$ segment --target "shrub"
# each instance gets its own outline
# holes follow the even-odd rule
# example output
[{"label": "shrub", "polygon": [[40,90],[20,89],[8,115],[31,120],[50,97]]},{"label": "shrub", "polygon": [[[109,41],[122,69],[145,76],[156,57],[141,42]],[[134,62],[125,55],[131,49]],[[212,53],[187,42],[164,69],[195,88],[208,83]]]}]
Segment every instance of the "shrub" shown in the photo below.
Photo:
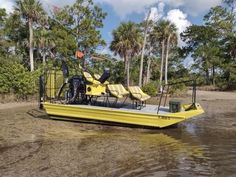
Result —
[{"label": "shrub", "polygon": [[151,82],[143,86],[142,89],[143,91],[151,96],[156,96],[158,91],[159,83],[155,81],[151,81]]},{"label": "shrub", "polygon": [[12,93],[16,94],[18,98],[21,98],[26,99],[28,95],[32,95],[32,94],[36,93],[37,89],[36,81],[38,80],[39,72],[40,71],[30,72],[21,64],[15,60],[13,59],[7,59],[9,60],[4,59],[0,59],[0,93],[3,94],[7,94]]},{"label": "shrub", "polygon": [[173,82],[170,81],[170,83],[180,82],[180,83],[176,84],[170,86],[169,93],[172,95],[177,96],[181,96],[187,94],[187,89],[188,91],[187,85],[186,87],[185,83],[182,83],[181,84],[181,80],[176,80]]}]

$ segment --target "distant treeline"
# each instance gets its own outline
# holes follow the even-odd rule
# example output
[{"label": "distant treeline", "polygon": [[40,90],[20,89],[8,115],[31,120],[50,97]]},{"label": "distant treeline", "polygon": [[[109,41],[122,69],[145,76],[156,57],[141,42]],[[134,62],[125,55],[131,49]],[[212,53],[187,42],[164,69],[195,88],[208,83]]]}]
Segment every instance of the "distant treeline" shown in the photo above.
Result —
[{"label": "distant treeline", "polygon": [[[73,4],[62,8],[54,7],[49,14],[44,10],[40,1],[36,0],[17,0],[14,11],[8,15],[4,9],[0,9],[0,93],[4,94],[9,93],[15,93],[21,97],[25,97],[30,94],[37,92],[37,84],[36,80],[45,67],[52,65],[62,59],[70,62],[74,56],[77,50],[83,52],[84,56],[81,60],[73,60],[77,65],[70,65],[76,67],[80,62],[80,65],[95,73],[101,73],[105,67],[111,68],[112,75],[111,82],[118,82],[127,85],[137,85],[142,86],[144,90],[154,95],[157,91],[162,89],[162,85],[179,80],[183,80],[197,78],[200,85],[213,85],[225,89],[236,89],[236,29],[235,0],[225,0],[222,6],[212,7],[204,17],[202,25],[194,25],[190,26],[180,35],[182,40],[187,44],[183,47],[179,47],[178,42],[178,35],[176,26],[169,21],[164,19],[154,21],[147,19],[139,24],[132,22],[123,22],[112,32],[113,40],[109,45],[109,49],[114,52],[114,56],[108,55],[98,54],[96,49],[108,45],[102,38],[100,32],[107,14],[91,0],[78,0]],[[183,62],[187,56],[191,56],[194,61],[193,66],[186,68]],[[101,60],[90,59],[93,54],[107,59]],[[114,57],[119,56],[118,60]]]}]

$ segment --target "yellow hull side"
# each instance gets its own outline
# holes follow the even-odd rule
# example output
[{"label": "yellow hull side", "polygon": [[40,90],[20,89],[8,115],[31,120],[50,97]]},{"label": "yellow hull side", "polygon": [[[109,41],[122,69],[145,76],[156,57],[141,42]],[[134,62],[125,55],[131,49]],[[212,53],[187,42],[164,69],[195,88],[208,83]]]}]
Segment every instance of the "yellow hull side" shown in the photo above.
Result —
[{"label": "yellow hull side", "polygon": [[88,106],[82,105],[69,105],[49,103],[45,102],[47,103],[43,103],[45,109],[48,115],[67,117],[73,118],[88,119],[96,120],[101,121],[107,121],[111,122],[129,124],[145,126],[157,127],[161,128],[176,124],[183,121],[187,119],[201,114],[204,112],[200,105],[194,110],[185,111],[177,113],[172,113],[161,115],[146,113],[129,111],[119,110],[115,108],[97,107]]}]

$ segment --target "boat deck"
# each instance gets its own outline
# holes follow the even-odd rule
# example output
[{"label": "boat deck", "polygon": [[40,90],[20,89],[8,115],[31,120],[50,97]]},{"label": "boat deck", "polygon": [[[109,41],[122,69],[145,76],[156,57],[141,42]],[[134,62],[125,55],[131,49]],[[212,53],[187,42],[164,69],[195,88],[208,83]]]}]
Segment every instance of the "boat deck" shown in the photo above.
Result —
[{"label": "boat deck", "polygon": [[[137,112],[142,112],[146,113],[157,114],[158,105],[152,105],[148,104],[140,110],[138,109],[133,108],[132,105],[133,104],[128,104],[123,107],[119,109],[124,110],[125,110]],[[169,111],[169,107],[160,107],[159,110],[158,114],[165,114],[170,113]]]},{"label": "boat deck", "polygon": [[[114,106],[112,107],[105,106],[101,103],[96,103],[96,105],[79,105],[81,108],[81,106],[85,107],[94,108],[101,108],[101,107],[105,108],[109,108],[115,110],[127,111],[132,112],[142,113],[157,114],[158,105],[154,105],[148,104],[144,107],[141,108],[143,109],[138,109],[134,108],[132,104],[131,103],[127,103],[123,104],[119,102],[119,104],[118,102],[114,108]],[[161,106],[159,109],[159,110],[158,114],[161,115],[167,114],[171,112],[169,112],[169,107],[165,107]]]}]

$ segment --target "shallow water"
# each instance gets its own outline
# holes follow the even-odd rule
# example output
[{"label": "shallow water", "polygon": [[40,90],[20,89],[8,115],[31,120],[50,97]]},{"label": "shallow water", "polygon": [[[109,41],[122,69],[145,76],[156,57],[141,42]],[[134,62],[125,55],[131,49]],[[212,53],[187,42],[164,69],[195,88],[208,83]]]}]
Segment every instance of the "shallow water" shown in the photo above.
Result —
[{"label": "shallow water", "polygon": [[8,116],[9,112],[1,113],[0,123],[6,128],[0,130],[0,176],[107,176],[136,176],[174,176],[181,176],[185,177],[194,176],[236,176],[236,113],[232,110],[222,113],[217,114],[207,113],[177,126],[164,129],[148,129],[121,127],[102,125],[98,125],[33,118],[22,109],[16,113],[12,112],[12,116],[7,119],[2,118]]}]

